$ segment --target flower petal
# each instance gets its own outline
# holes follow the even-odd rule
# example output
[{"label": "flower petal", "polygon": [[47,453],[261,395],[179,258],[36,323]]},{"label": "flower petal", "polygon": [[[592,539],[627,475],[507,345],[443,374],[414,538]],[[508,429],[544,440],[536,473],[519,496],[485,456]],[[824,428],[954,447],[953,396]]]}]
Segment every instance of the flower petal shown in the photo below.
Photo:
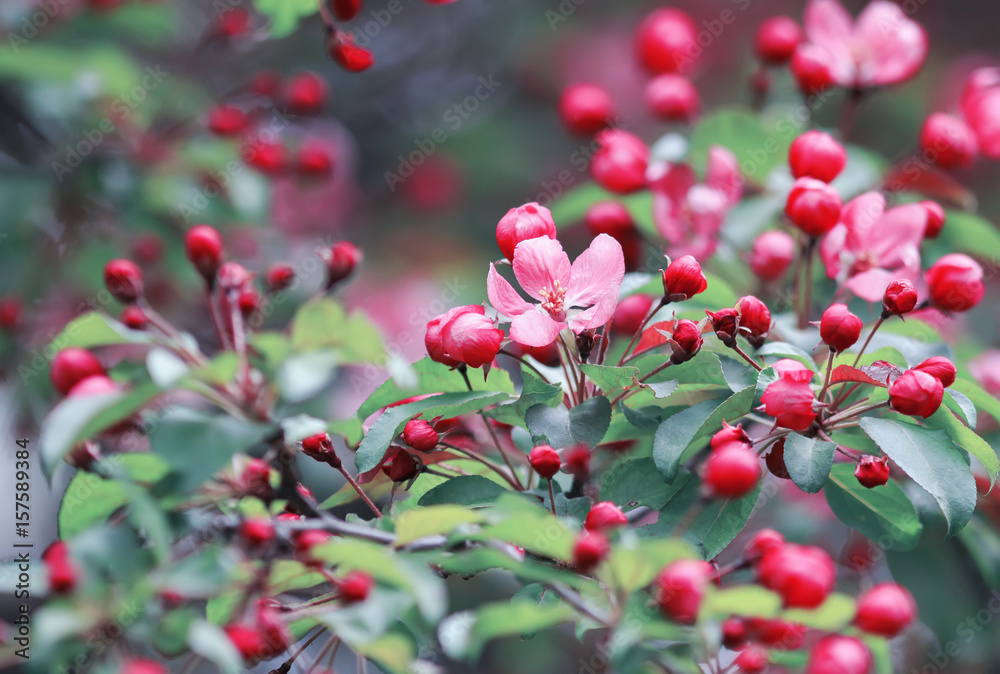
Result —
[{"label": "flower petal", "polygon": [[829,231],[822,240],[820,248],[820,256],[826,269],[829,278],[837,278],[842,266],[850,266],[843,264],[842,257],[851,256],[845,249],[845,242],[848,230],[846,224],[840,223]]},{"label": "flower petal", "polygon": [[863,46],[863,55],[858,64],[858,83],[870,86],[879,86],[899,83],[912,77],[922,66],[927,54],[927,38],[924,29],[917,23],[908,18],[899,6],[885,0],[874,0],[859,15],[855,30],[855,40]]},{"label": "flower petal", "polygon": [[607,323],[613,317],[618,301],[618,288],[600,297],[595,305],[584,311],[573,315],[568,318],[568,325],[576,334],[586,329],[596,328]]},{"label": "flower petal", "polygon": [[926,209],[918,204],[906,204],[889,209],[879,220],[869,242],[869,249],[879,261],[879,266],[886,268],[911,258],[910,251],[918,249],[922,241],[928,218]]},{"label": "flower petal", "polygon": [[522,241],[515,248],[513,266],[515,277],[523,289],[532,297],[542,301],[541,290],[551,291],[556,281],[564,288],[568,287],[571,274],[571,264],[559,241],[545,237],[541,237]]},{"label": "flower petal", "polygon": [[843,285],[860,298],[870,302],[881,302],[887,286],[899,277],[897,273],[875,268],[860,273],[851,277]]},{"label": "flower petal", "polygon": [[834,78],[841,85],[853,85],[855,70],[852,43],[853,24],[851,16],[837,0],[811,0],[804,13],[804,26],[809,42],[822,52]]},{"label": "flower petal", "polygon": [[487,294],[491,305],[501,313],[509,317],[513,317],[533,309],[533,305],[522,298],[508,281],[499,274],[491,262],[487,280]]},{"label": "flower petal", "polygon": [[869,250],[871,246],[871,240],[876,234],[876,228],[885,211],[885,198],[880,192],[867,192],[856,197],[846,204],[841,214],[841,222],[847,226],[847,232],[844,242],[846,248],[857,256],[861,252]]},{"label": "flower petal", "polygon": [[568,307],[589,307],[612,290],[616,296],[625,272],[624,254],[620,242],[606,234],[599,234],[585,251],[579,255],[572,265],[566,303]]},{"label": "flower petal", "polygon": [[516,316],[512,320],[510,331],[510,338],[520,344],[531,347],[541,347],[548,346],[557,338],[560,331],[566,327],[566,323],[558,322],[552,319],[548,314],[537,311],[529,311]]},{"label": "flower petal", "polygon": [[743,178],[737,158],[725,147],[714,145],[709,148],[706,172],[705,185],[720,191],[726,196],[728,205],[733,205],[738,201],[742,192]]}]

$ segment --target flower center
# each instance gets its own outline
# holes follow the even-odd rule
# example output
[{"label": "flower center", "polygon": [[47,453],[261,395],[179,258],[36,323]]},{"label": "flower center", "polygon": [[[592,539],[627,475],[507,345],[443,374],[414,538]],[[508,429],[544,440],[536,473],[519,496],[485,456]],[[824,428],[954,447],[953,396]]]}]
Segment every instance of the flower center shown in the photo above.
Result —
[{"label": "flower center", "polygon": [[874,254],[869,251],[865,251],[860,256],[856,258],[849,271],[849,276],[853,276],[877,267],[878,265],[878,260]]},{"label": "flower center", "polygon": [[556,321],[564,321],[566,317],[565,313],[564,300],[567,290],[567,288],[562,287],[559,281],[555,280],[551,289],[544,289],[539,292],[543,300],[540,306],[546,312]]}]

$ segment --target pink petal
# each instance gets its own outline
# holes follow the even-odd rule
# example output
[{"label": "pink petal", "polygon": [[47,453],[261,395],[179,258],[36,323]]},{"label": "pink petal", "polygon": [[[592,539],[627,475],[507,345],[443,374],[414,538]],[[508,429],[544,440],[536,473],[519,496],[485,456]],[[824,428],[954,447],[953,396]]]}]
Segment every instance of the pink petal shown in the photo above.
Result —
[{"label": "pink petal", "polygon": [[860,298],[870,302],[881,302],[887,286],[899,277],[896,273],[877,268],[862,272],[848,279],[844,285],[847,288]]},{"label": "pink petal", "polygon": [[898,5],[884,0],[875,0],[868,5],[859,16],[855,29],[855,40],[863,46],[864,54],[858,64],[858,83],[871,86],[895,84],[909,79],[920,69],[926,57],[927,49],[927,38],[922,26],[909,19]]},{"label": "pink petal", "polygon": [[821,243],[820,250],[820,257],[826,269],[829,278],[837,278],[842,266],[842,256],[845,252],[845,242],[847,235],[847,226],[842,223],[832,228],[824,237]]},{"label": "pink petal", "polygon": [[869,240],[869,248],[879,261],[879,266],[886,268],[908,257],[908,251],[918,249],[922,241],[927,222],[927,211],[918,204],[907,204],[889,209],[878,221]]},{"label": "pink petal", "polygon": [[571,329],[576,333],[586,329],[596,328],[607,323],[613,317],[618,301],[618,289],[616,288],[597,300],[596,304],[589,309],[569,317],[568,322]]},{"label": "pink petal", "polygon": [[737,158],[725,147],[714,145],[709,148],[709,153],[707,163],[705,185],[718,190],[726,196],[728,204],[732,205],[738,201],[742,192],[743,178]]},{"label": "pink petal", "polygon": [[653,191],[652,214],[657,231],[665,240],[671,243],[677,243],[683,239],[685,232],[684,224],[682,219],[681,206],[680,202],[675,201],[666,193]]},{"label": "pink petal", "polygon": [[487,294],[491,305],[501,313],[509,317],[513,317],[525,313],[535,307],[523,299],[508,281],[499,274],[491,262],[487,280]]},{"label": "pink petal", "polygon": [[978,94],[970,98],[963,108],[965,115],[977,138],[982,152],[989,158],[994,159],[1000,158],[1000,86]]},{"label": "pink petal", "polygon": [[834,78],[841,85],[853,85],[855,67],[852,46],[853,21],[850,15],[837,0],[811,0],[805,11],[803,22],[809,42],[822,52]]},{"label": "pink petal", "polygon": [[562,329],[568,327],[566,323],[554,321],[548,314],[537,311],[529,311],[514,317],[511,324],[510,335],[511,339],[520,344],[531,347],[542,347],[547,346],[555,340]]},{"label": "pink petal", "polygon": [[515,248],[513,266],[515,276],[522,288],[532,297],[542,301],[541,291],[551,291],[557,281],[564,288],[568,287],[571,274],[571,264],[560,243],[547,237],[542,237],[521,241]]},{"label": "pink petal", "polygon": [[885,198],[880,192],[867,192],[856,197],[846,204],[841,215],[841,222],[847,226],[847,235],[844,242],[845,247],[856,255],[870,248],[870,241],[885,210]]},{"label": "pink petal", "polygon": [[612,290],[617,293],[622,281],[625,271],[623,250],[619,242],[608,234],[599,234],[585,251],[573,262],[566,301],[567,306],[588,307]]}]

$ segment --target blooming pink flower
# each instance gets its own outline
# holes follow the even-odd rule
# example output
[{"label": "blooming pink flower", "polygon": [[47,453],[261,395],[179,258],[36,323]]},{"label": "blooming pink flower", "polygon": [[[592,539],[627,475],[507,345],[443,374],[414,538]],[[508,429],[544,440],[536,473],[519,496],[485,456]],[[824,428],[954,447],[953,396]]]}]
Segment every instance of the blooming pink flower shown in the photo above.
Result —
[{"label": "blooming pink flower", "polygon": [[720,146],[712,146],[709,151],[705,182],[697,184],[694,170],[689,165],[665,163],[651,167],[648,175],[653,197],[653,217],[658,231],[667,242],[667,252],[670,257],[690,255],[700,260],[708,258],[714,251],[718,243],[718,233],[728,212],[740,198],[743,181],[737,159],[730,151]]},{"label": "blooming pink flower", "polygon": [[995,159],[1000,158],[1000,68],[980,68],[970,73],[962,92],[960,106],[966,121],[976,136],[981,151],[988,157]]},{"label": "blooming pink flower", "polygon": [[912,77],[922,66],[927,52],[927,38],[922,26],[908,18],[897,4],[884,0],[873,0],[854,21],[838,0],[811,0],[805,11],[804,24],[808,42],[799,46],[799,50],[827,64],[835,82],[843,87],[862,88],[882,86],[900,83]]},{"label": "blooming pink flower", "polygon": [[544,237],[522,241],[516,246],[513,259],[514,274],[522,289],[540,304],[533,304],[523,299],[508,281],[503,278],[491,263],[487,282],[488,298],[497,310],[511,318],[511,338],[519,343],[533,347],[545,346],[554,341],[561,330],[568,327],[577,333],[606,324],[613,317],[625,268],[622,246],[611,236],[600,234],[572,264],[558,241]]},{"label": "blooming pink flower", "polygon": [[921,273],[919,248],[927,222],[927,211],[918,204],[907,204],[885,210],[885,196],[876,192],[869,192],[856,197],[844,207],[839,222],[824,238],[819,252],[829,275],[859,297],[871,302],[881,301],[886,287],[898,278],[918,279]]}]

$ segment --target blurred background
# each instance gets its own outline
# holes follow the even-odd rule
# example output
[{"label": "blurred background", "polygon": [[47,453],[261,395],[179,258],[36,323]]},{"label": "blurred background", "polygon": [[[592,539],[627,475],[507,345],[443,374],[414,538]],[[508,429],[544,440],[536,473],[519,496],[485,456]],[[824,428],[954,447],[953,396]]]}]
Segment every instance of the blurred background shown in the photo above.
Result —
[{"label": "blurred background", "polygon": [[[197,275],[183,258],[182,233],[195,224],[209,223],[222,231],[230,257],[259,272],[278,260],[295,264],[304,298],[321,285],[323,272],[315,251],[343,238],[361,247],[366,261],[343,297],[350,307],[363,307],[385,338],[391,358],[410,362],[422,357],[425,321],[452,306],[484,301],[486,263],[497,258],[494,226],[508,209],[532,200],[548,205],[586,182],[592,140],[569,135],[559,123],[556,104],[563,86],[583,80],[603,85],[614,95],[623,126],[651,142],[669,129],[646,112],[641,95],[647,77],[635,60],[631,36],[644,14],[662,3],[626,0],[463,0],[437,7],[417,0],[367,0],[359,17],[344,26],[375,56],[375,66],[361,74],[347,73],[325,57],[322,22],[295,0],[226,0],[156,1],[4,0],[0,5],[0,383],[0,451],[10,460],[16,437],[36,438],[39,422],[56,398],[47,379],[48,345],[72,317],[94,308],[117,313],[119,307],[102,292],[101,268],[111,257],[132,257],[144,268],[151,303],[212,350],[214,342]],[[874,555],[875,577],[891,572],[917,594],[926,628],[899,645],[906,672],[1000,672],[1000,539],[988,517],[966,530],[986,547],[929,535],[916,553]],[[897,163],[915,155],[920,127],[928,112],[953,109],[965,72],[1000,60],[995,41],[1000,5],[966,0],[908,0],[899,4],[929,32],[930,54],[919,76],[887,95],[876,93],[861,108],[853,139]],[[803,1],[703,0],[670,3],[689,12],[706,35],[704,52],[693,74],[706,109],[749,105],[754,30],[763,19],[781,13],[801,20]],[[826,535],[829,548],[864,549],[866,541],[847,537],[822,500],[780,489],[782,498],[769,499],[757,515],[806,540]],[[548,641],[495,644],[480,671],[601,671],[567,633],[557,653]],[[259,137],[283,144],[291,170],[279,172],[241,161],[239,143],[208,131],[209,110],[225,102],[252,112]],[[320,415],[344,419],[385,378],[387,369],[356,368],[321,403]],[[976,197],[981,216],[1000,221],[999,165],[983,160],[954,175]],[[303,73],[315,73],[326,87],[320,111],[306,113],[267,102],[267,86],[286,86]],[[33,481],[33,536],[41,546],[53,538],[59,485],[49,494],[39,473]],[[985,348],[1000,346],[998,314],[989,298],[968,327]],[[318,176],[300,168],[302,148],[323,147],[333,168]],[[835,126],[843,95],[837,93],[815,112],[820,126]],[[265,325],[283,326],[297,302],[274,305]],[[587,243],[587,231],[576,225],[564,237],[572,256]],[[788,73],[773,72],[777,99],[793,95]],[[225,27],[233,12],[249,12],[247,26]],[[476,580],[476,591],[500,593],[485,580]],[[866,3],[844,2],[854,15]]]}]

